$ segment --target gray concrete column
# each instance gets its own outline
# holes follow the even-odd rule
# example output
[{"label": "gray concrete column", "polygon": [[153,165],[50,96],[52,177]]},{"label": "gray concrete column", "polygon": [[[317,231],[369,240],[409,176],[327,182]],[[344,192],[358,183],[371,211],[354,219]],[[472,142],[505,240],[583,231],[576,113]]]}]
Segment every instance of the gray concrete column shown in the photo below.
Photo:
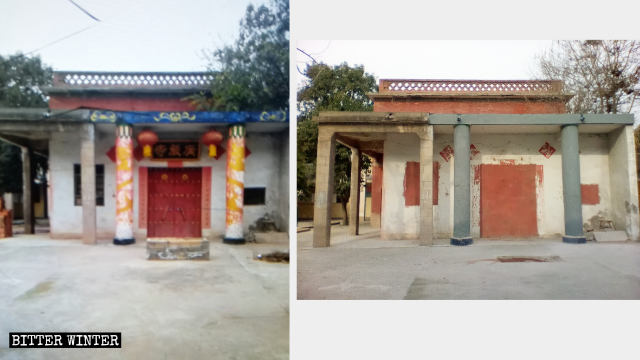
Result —
[{"label": "gray concrete column", "polygon": [[331,219],[331,209],[333,193],[334,173],[335,141],[335,135],[321,126],[319,126],[318,133],[317,159],[316,166],[316,176],[314,206],[314,224],[313,247],[326,247],[330,246]]},{"label": "gray concrete column", "polygon": [[83,127],[83,134],[81,142],[81,194],[83,221],[83,243],[88,244],[96,244],[96,187],[95,156],[95,129],[94,124],[85,124]]},{"label": "gray concrete column", "polygon": [[359,212],[360,194],[361,172],[360,151],[356,148],[351,148],[351,167],[350,198],[349,221],[349,231],[350,235],[359,235]]},{"label": "gray concrete column", "polygon": [[22,167],[23,192],[22,196],[23,208],[23,214],[25,234],[35,234],[35,225],[32,198],[32,186],[33,178],[32,180],[31,162],[32,152],[30,148],[26,147],[21,147]]},{"label": "gray concrete column", "polygon": [[450,241],[452,245],[457,245],[461,246],[471,244],[473,241],[470,234],[470,126],[465,124],[454,125],[454,225],[453,236]]},{"label": "gray concrete column", "polygon": [[580,177],[579,144],[579,140],[578,125],[566,125],[562,127],[561,135],[562,161],[562,175],[564,206],[565,234],[563,237],[563,242],[570,243],[585,243],[586,239],[583,233],[582,220],[582,207]]},{"label": "gray concrete column", "polygon": [[427,128],[424,134],[420,134],[420,245],[433,245],[433,202],[432,198],[433,180],[433,129],[431,125],[427,125]]}]

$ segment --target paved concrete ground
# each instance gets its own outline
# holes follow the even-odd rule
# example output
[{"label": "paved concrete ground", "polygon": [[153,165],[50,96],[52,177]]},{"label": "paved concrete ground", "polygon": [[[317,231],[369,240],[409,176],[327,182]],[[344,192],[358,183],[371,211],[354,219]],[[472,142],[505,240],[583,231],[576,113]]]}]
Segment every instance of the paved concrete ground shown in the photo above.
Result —
[{"label": "paved concrete ground", "polygon": [[[144,245],[116,246],[106,242],[91,247],[75,240],[51,240],[41,235],[25,235],[7,239],[0,239],[0,359],[196,359],[287,359],[289,351],[289,265],[280,263],[267,263],[253,259],[255,254],[288,249],[288,244],[263,244],[229,245],[211,242],[211,261],[147,261]],[[9,331],[56,331],[79,332],[101,331],[122,332],[122,349],[8,349],[8,335]]]},{"label": "paved concrete ground", "polygon": [[[312,230],[298,233],[298,299],[640,299],[640,242],[610,243],[565,244],[558,239],[476,240],[473,245],[465,247],[450,246],[447,239],[438,239],[435,246],[425,247],[412,240],[380,240],[378,231],[365,224],[361,227],[363,235],[354,238],[347,235],[347,226],[332,225],[332,247],[312,249]],[[495,260],[500,256],[560,257],[551,262],[519,262],[505,263]],[[298,229],[304,229],[310,223],[300,223]]]}]

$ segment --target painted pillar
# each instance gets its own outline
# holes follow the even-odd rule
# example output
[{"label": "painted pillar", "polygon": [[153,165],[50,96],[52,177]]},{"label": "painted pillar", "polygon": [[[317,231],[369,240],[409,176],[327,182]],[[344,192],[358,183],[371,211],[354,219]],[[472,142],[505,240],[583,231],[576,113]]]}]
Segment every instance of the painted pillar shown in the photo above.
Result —
[{"label": "painted pillar", "polygon": [[335,145],[335,137],[334,133],[319,125],[318,135],[315,194],[314,203],[314,223],[313,246],[314,248],[330,246],[331,220],[331,208],[333,197]]},{"label": "painted pillar", "polygon": [[241,244],[245,243],[243,232],[243,207],[244,201],[245,137],[246,132],[244,124],[239,124],[230,126],[229,133],[227,156],[226,181],[226,228],[225,232],[224,243],[235,244]]},{"label": "painted pillar", "polygon": [[25,234],[35,234],[35,224],[33,211],[32,194],[32,179],[31,162],[32,152],[30,148],[26,147],[21,147],[22,167],[23,192],[22,196],[23,206],[23,214]]},{"label": "painted pillar", "polygon": [[451,245],[455,245],[462,246],[472,244],[473,241],[470,234],[470,126],[466,124],[454,125],[454,223],[453,236],[450,241]]},{"label": "painted pillar", "polygon": [[350,198],[349,221],[349,231],[350,235],[359,235],[359,214],[360,194],[361,172],[360,151],[356,148],[351,148],[351,167]]},{"label": "painted pillar", "polygon": [[83,242],[86,244],[96,244],[96,191],[95,158],[95,129],[94,124],[85,124],[81,146],[81,198],[82,202],[83,232]]},{"label": "painted pillar", "polygon": [[116,228],[115,236],[113,243],[117,245],[125,245],[135,243],[133,232],[133,129],[130,124],[122,123],[117,123],[116,128]]},{"label": "painted pillar", "polygon": [[420,245],[433,245],[433,182],[433,127],[427,124],[425,133],[419,134],[420,140],[420,236]]},{"label": "painted pillar", "polygon": [[561,131],[562,165],[562,175],[565,225],[565,233],[563,237],[563,242],[570,243],[586,243],[586,239],[583,233],[582,220],[582,207],[580,177],[579,142],[578,125],[564,125]]}]

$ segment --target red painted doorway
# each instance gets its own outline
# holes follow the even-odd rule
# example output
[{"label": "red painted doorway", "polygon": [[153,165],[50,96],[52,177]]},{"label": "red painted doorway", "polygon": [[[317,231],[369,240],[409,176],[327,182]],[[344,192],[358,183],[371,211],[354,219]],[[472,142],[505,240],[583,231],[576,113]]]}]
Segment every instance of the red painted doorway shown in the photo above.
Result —
[{"label": "red painted doorway", "polygon": [[484,164],[480,167],[481,171],[480,192],[480,229],[481,237],[522,237],[537,236],[536,173],[536,165],[496,165]]},{"label": "red painted doorway", "polygon": [[148,237],[201,237],[201,190],[202,172],[201,168],[148,168]]}]

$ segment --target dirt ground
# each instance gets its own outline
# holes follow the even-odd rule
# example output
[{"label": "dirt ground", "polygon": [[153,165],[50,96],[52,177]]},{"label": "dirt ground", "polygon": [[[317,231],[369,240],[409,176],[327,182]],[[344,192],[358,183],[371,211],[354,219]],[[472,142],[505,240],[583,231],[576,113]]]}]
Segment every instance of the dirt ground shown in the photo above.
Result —
[{"label": "dirt ground", "polygon": [[297,299],[604,299],[640,299],[640,242],[569,244],[563,243],[560,238],[542,239],[474,240],[474,244],[464,247],[449,246],[448,239],[437,239],[434,246],[419,246],[417,240],[381,240],[377,229],[373,229],[366,223],[362,225],[362,235],[354,237],[348,235],[346,226],[332,225],[332,246],[328,248],[311,248],[313,232],[309,223],[298,223],[298,244]]},{"label": "dirt ground", "polygon": [[[0,240],[0,359],[7,359],[148,359],[181,359],[200,358],[223,359],[289,359],[289,264],[263,262],[254,259],[257,254],[288,250],[288,244],[282,242],[240,245],[226,245],[219,242],[211,242],[211,261],[147,261],[144,243],[127,246],[116,246],[107,241],[95,245],[84,245],[78,240],[53,240],[39,234]],[[30,332],[122,332],[122,349],[8,349],[8,333],[13,331]]]}]

